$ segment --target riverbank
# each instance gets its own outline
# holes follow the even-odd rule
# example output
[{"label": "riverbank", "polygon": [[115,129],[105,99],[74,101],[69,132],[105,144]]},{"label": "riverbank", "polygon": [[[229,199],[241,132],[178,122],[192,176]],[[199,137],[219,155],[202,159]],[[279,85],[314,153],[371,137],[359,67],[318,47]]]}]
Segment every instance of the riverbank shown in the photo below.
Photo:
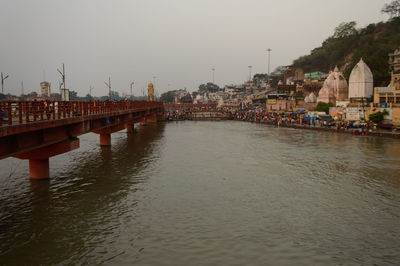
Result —
[{"label": "riverbank", "polygon": [[272,126],[279,127],[291,128],[308,130],[328,132],[347,134],[358,136],[364,136],[385,137],[397,139],[400,139],[400,133],[393,132],[375,131],[364,131],[361,129],[341,129],[325,127],[320,127],[307,125],[289,124],[285,124],[279,125],[275,124],[265,121],[247,121],[239,120],[235,119],[235,121],[240,121],[244,122],[257,123],[267,124]]}]

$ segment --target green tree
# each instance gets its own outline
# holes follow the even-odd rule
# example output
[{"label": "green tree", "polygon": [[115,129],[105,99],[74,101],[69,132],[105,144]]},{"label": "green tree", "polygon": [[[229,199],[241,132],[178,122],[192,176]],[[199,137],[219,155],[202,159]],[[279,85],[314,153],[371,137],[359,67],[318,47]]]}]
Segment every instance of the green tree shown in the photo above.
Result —
[{"label": "green tree", "polygon": [[377,124],[381,123],[384,119],[384,116],[389,114],[388,113],[386,109],[382,112],[380,111],[370,114],[369,116],[369,120],[372,121]]},{"label": "green tree", "polygon": [[352,22],[344,22],[338,25],[335,29],[334,33],[333,38],[337,38],[339,39],[348,37],[356,34],[357,32],[356,25],[358,24],[354,21],[350,21]]},{"label": "green tree", "polygon": [[199,93],[201,94],[209,92],[217,92],[221,90],[218,85],[217,85],[213,83],[209,82],[206,84],[201,84],[199,87]]},{"label": "green tree", "polygon": [[179,99],[179,102],[186,103],[193,103],[193,100],[190,94],[188,94],[183,97]]},{"label": "green tree", "polygon": [[264,81],[267,81],[268,79],[268,74],[258,73],[254,75],[253,78],[253,82],[256,84],[260,84]]},{"label": "green tree", "polygon": [[321,112],[325,112],[325,113],[329,114],[329,109],[330,107],[334,107],[334,104],[330,102],[331,103],[319,102],[318,101],[317,107],[316,105],[315,111]]},{"label": "green tree", "polygon": [[385,4],[380,12],[388,14],[391,18],[396,17],[400,17],[400,0],[395,0],[388,4]]},{"label": "green tree", "polygon": [[160,97],[160,101],[164,102],[165,103],[173,103],[175,98],[175,92],[173,91],[167,91],[169,92],[162,93]]}]

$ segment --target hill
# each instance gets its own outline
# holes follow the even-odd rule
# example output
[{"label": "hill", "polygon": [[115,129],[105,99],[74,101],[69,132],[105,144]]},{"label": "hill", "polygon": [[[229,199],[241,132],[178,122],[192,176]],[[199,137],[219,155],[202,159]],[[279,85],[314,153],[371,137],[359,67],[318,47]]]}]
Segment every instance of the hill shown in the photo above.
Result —
[{"label": "hill", "polygon": [[386,22],[380,22],[375,24],[371,24],[366,27],[358,30],[355,22],[343,23],[336,28],[334,34],[322,43],[322,46],[312,50],[310,55],[303,56],[293,61],[293,65],[302,69],[306,72],[322,71],[326,72],[338,65],[344,73],[346,78],[348,78],[353,68],[362,57],[369,66],[374,74],[374,80],[375,86],[386,86],[390,81],[390,74],[388,60],[388,54],[392,52],[400,46],[400,17],[395,17]]}]

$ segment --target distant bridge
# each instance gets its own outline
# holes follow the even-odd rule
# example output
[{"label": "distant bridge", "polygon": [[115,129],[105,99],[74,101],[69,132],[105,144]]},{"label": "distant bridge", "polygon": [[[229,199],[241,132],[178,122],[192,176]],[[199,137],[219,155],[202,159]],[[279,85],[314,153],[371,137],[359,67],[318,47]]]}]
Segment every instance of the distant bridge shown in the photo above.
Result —
[{"label": "distant bridge", "polygon": [[163,118],[163,104],[158,102],[55,102],[0,102],[1,117],[0,122],[0,159],[11,157],[29,160],[30,179],[46,179],[50,177],[49,168],[49,158],[79,148],[79,141],[78,136],[86,133],[93,132],[100,135],[100,146],[111,146],[111,134],[124,129],[131,132],[135,123],[154,123]]},{"label": "distant bridge", "polygon": [[230,112],[223,111],[217,109],[217,103],[208,103],[206,104],[164,104],[165,115],[167,120],[180,120],[184,119],[195,120],[214,120],[227,119],[231,118]]}]

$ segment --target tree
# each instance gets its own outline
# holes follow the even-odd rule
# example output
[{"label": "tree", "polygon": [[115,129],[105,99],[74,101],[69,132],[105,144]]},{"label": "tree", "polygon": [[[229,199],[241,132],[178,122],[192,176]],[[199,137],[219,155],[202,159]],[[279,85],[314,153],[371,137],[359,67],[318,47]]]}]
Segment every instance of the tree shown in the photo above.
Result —
[{"label": "tree", "polygon": [[322,102],[318,102],[317,107],[316,106],[315,111],[321,112],[325,112],[325,113],[329,114],[329,109],[330,107],[334,107],[334,104],[330,102],[328,103]]},{"label": "tree", "polygon": [[256,84],[260,84],[264,81],[268,81],[268,74],[267,74],[257,73],[259,74],[255,74],[253,77],[253,82]]},{"label": "tree", "polygon": [[206,84],[201,84],[199,87],[199,93],[201,94],[209,92],[217,92],[221,90],[218,85],[217,85],[213,83],[209,82]]},{"label": "tree", "polygon": [[193,103],[193,100],[190,94],[188,94],[179,99],[179,102],[186,103]]},{"label": "tree", "polygon": [[369,120],[372,121],[377,124],[381,123],[384,119],[384,116],[389,114],[388,113],[386,109],[382,112],[380,111],[370,114],[369,116]]},{"label": "tree", "polygon": [[70,91],[69,92],[69,96],[70,100],[78,100],[77,92],[72,90]]},{"label": "tree", "polygon": [[338,25],[335,29],[334,33],[333,38],[340,39],[348,37],[356,34],[357,32],[356,25],[358,24],[354,21],[352,21],[347,23],[345,22],[344,22]]},{"label": "tree", "polygon": [[385,4],[380,12],[388,14],[391,18],[398,17],[400,17],[400,0],[394,0],[389,4]]},{"label": "tree", "polygon": [[175,91],[167,91],[169,92],[162,93],[160,97],[160,101],[164,102],[165,103],[173,103],[175,98]]}]

